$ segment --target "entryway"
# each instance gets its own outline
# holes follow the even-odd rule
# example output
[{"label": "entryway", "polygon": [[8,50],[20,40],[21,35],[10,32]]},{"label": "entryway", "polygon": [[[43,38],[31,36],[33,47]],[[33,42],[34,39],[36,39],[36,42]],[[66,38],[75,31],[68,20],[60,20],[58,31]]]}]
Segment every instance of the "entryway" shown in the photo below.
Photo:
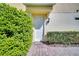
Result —
[{"label": "entryway", "polygon": [[44,17],[42,16],[34,16],[33,19],[33,42],[40,41],[42,41],[43,37],[43,30],[44,26],[43,28],[44,24],[43,26],[44,22]]},{"label": "entryway", "polygon": [[43,4],[45,3],[41,3],[35,4],[34,4],[29,3],[25,4],[27,8],[27,11],[30,12],[33,17],[32,16],[33,20],[33,42],[39,41],[37,42],[41,41],[42,41],[42,40],[44,36],[44,22],[46,18],[47,20],[48,15],[52,9],[53,4],[51,3],[47,3]]}]

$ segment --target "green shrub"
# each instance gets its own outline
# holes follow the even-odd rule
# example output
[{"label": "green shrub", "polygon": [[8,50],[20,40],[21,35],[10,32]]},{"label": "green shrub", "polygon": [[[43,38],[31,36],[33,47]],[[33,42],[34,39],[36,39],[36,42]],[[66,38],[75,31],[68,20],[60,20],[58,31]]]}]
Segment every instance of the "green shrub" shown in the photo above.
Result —
[{"label": "green shrub", "polygon": [[32,41],[32,18],[25,12],[21,10],[17,10],[17,9],[6,4],[1,3],[3,4],[1,4],[0,2],[0,55],[3,56],[22,56],[26,55],[31,45]]},{"label": "green shrub", "polygon": [[71,31],[69,32],[48,32],[47,34],[47,38],[49,42],[49,43],[53,43],[66,44],[75,44],[79,43],[79,32],[72,31],[74,32]]}]

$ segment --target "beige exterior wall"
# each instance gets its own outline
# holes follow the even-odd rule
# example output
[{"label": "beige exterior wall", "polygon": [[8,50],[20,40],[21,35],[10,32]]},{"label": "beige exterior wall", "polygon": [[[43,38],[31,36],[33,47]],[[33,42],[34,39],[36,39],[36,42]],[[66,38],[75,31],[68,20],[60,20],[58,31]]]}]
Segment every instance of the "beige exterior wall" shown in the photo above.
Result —
[{"label": "beige exterior wall", "polygon": [[46,36],[47,32],[60,31],[79,31],[79,20],[75,20],[75,17],[79,17],[79,12],[76,12],[77,8],[79,11],[79,4],[57,4],[53,6],[53,8],[48,17],[50,18],[50,22],[46,25],[46,21],[47,21],[46,19],[45,23],[44,27],[45,25],[45,29],[44,32],[45,30],[45,34]]},{"label": "beige exterior wall", "polygon": [[53,6],[53,8],[52,12],[76,12],[77,8],[79,11],[79,3],[57,3],[57,4]]},{"label": "beige exterior wall", "polygon": [[25,11],[26,10],[26,6],[24,4],[20,3],[8,3],[9,5],[15,7],[19,10],[21,10]]}]

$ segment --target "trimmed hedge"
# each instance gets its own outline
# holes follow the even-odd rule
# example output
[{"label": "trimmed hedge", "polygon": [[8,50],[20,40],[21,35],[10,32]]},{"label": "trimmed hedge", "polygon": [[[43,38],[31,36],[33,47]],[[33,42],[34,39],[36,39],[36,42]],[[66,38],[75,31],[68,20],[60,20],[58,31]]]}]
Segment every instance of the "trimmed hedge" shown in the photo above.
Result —
[{"label": "trimmed hedge", "polygon": [[6,4],[0,3],[0,56],[22,56],[26,55],[31,45],[32,41],[32,18],[25,12],[21,10],[17,10],[17,9]]},{"label": "trimmed hedge", "polygon": [[79,32],[71,31],[67,32],[48,32],[47,35],[47,39],[49,43],[53,43],[62,44],[75,44],[79,43]]}]

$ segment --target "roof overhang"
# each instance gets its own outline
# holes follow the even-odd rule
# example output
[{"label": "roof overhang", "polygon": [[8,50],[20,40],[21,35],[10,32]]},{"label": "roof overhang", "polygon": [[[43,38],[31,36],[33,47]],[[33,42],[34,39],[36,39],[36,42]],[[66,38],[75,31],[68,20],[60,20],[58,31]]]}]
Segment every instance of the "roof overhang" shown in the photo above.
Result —
[{"label": "roof overhang", "polygon": [[53,5],[55,4],[53,3],[54,4],[50,3],[34,3],[36,4],[32,3],[29,3],[25,4],[27,8],[27,10],[29,10],[30,11],[32,15],[48,15],[48,14],[51,10]]}]

